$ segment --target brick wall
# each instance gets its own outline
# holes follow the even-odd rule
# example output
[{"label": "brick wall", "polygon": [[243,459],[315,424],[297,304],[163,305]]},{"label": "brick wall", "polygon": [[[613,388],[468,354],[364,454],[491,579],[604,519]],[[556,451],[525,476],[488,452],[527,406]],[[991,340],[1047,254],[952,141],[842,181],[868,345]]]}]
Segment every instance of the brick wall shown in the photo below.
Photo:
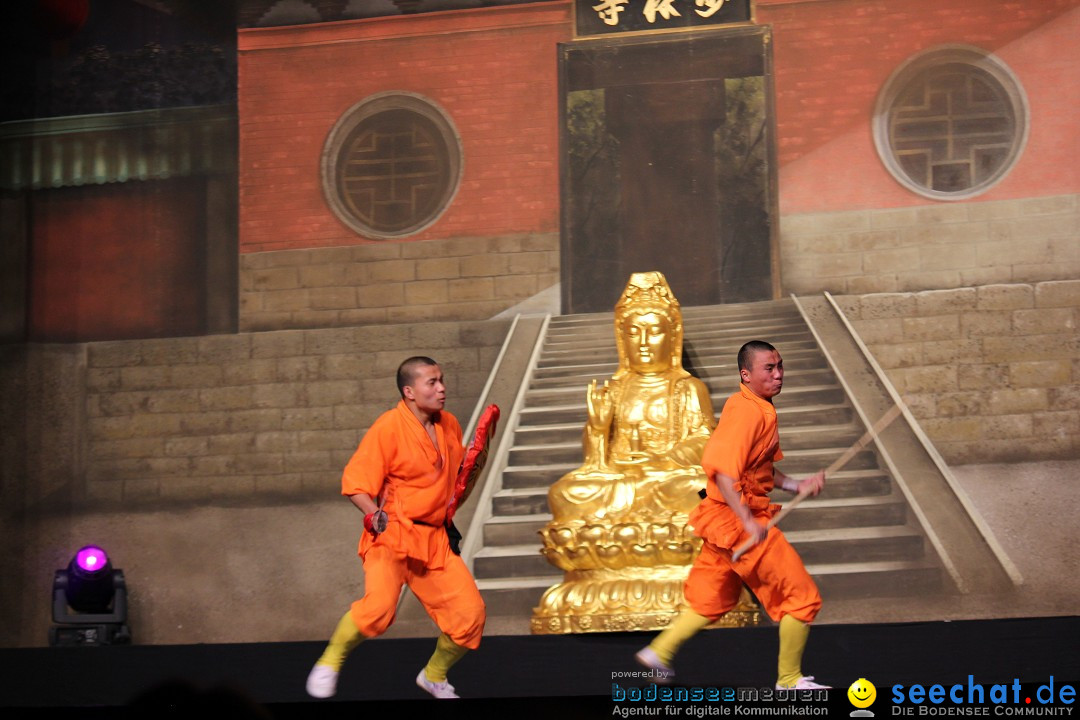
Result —
[{"label": "brick wall", "polygon": [[1080,457],[1080,279],[1026,284],[995,284],[949,290],[840,296],[835,298],[943,456],[950,464],[1029,461]]},{"label": "brick wall", "polygon": [[1017,200],[927,205],[921,207],[789,215],[781,220],[781,280],[786,292],[805,293],[826,290],[838,294],[911,291],[1004,283],[1070,279],[1080,276],[1080,194]]},{"label": "brick wall", "polygon": [[907,190],[892,178],[876,154],[871,129],[875,101],[886,80],[905,61],[928,48],[948,44],[967,44],[991,52],[1010,68],[1026,93],[1031,112],[1028,142],[1014,169],[982,197],[985,201],[1080,192],[1080,176],[1072,159],[1076,156],[1077,140],[1074,125],[1080,96],[1061,89],[1075,86],[1080,47],[1070,41],[1080,30],[1080,0],[988,3],[981,0],[878,0],[756,0],[756,21],[772,25],[781,210],[782,214],[925,205],[925,199]]},{"label": "brick wall", "polygon": [[286,331],[154,340],[95,343],[86,346],[84,495],[92,504],[134,506],[144,503],[229,499],[268,500],[321,496],[336,489],[341,471],[363,433],[377,415],[396,404],[398,396],[393,377],[399,363],[411,354],[429,354],[442,364],[448,381],[449,408],[466,424],[509,327],[506,322],[400,324],[395,326]]},{"label": "brick wall", "polygon": [[348,247],[249,253],[240,257],[240,326],[244,330],[485,319],[559,282],[559,243],[557,233],[483,238],[467,238],[410,243],[365,244]]},{"label": "brick wall", "polygon": [[845,131],[855,121],[867,121],[877,93],[894,69],[915,52],[940,44],[969,43],[994,52],[1078,5],[1075,0],[1047,0],[1037,3],[988,3],[983,0],[918,0],[865,2],[861,0],[756,0],[756,22],[774,26],[774,56],[780,163],[786,165]]},{"label": "brick wall", "polygon": [[[447,112],[459,133],[464,152],[464,175],[456,198],[435,224],[409,240],[460,237],[482,238],[520,233],[551,233],[558,228],[558,111],[556,44],[570,38],[569,3],[547,3],[287,27],[241,30],[238,36],[238,103],[240,122],[240,249],[245,252],[363,244],[368,242],[337,220],[325,202],[319,178],[319,163],[325,140],[337,120],[354,104],[376,93],[394,91],[417,93],[435,101]],[[476,252],[486,252],[481,241]]]},{"label": "brick wall", "polygon": [[[315,25],[242,30],[239,36],[240,190],[240,329],[253,330],[488,318],[558,282],[558,109],[556,43],[570,39],[569,3],[544,4],[379,18]],[[430,228],[400,241],[375,241],[358,235],[333,216],[321,188],[319,162],[327,136],[342,114],[362,99],[386,91],[417,93],[433,100],[448,114],[460,137],[464,155],[462,183],[449,207]]]}]

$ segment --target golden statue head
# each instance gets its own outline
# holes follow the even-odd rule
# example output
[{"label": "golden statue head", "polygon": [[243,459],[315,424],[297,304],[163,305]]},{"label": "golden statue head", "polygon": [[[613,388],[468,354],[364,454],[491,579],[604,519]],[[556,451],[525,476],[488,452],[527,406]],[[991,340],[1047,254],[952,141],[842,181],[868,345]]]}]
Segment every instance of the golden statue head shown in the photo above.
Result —
[{"label": "golden statue head", "polygon": [[680,375],[689,375],[682,367],[683,327],[680,307],[663,274],[657,271],[633,273],[615,308],[615,332],[620,364],[612,379],[618,379],[628,373],[656,373],[674,370]]}]

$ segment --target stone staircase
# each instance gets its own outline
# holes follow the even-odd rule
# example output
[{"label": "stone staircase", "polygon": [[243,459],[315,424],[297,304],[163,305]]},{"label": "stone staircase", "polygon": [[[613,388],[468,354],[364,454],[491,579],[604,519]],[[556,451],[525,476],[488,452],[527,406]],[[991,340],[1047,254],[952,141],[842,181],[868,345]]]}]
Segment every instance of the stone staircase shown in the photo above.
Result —
[{"label": "stone staircase", "polygon": [[[491,616],[519,616],[526,620],[545,589],[562,581],[562,573],[542,557],[538,532],[550,519],[546,495],[549,485],[582,462],[581,432],[586,419],[585,390],[590,379],[605,380],[617,369],[612,313],[552,317],[517,413],[506,426],[514,435],[502,467],[491,467],[490,508],[483,508],[482,547],[469,559]],[[825,494],[807,501],[783,520],[783,529],[802,556],[826,599],[900,596],[941,590],[950,582],[902,492],[871,444],[828,480]],[[737,384],[736,353],[748,339],[763,339],[776,345],[784,359],[786,374],[783,392],[776,399],[784,458],[779,467],[796,477],[827,467],[862,435],[864,428],[795,303],[789,300],[684,309],[684,366],[707,383],[717,416]],[[778,491],[778,502],[790,496]]]}]

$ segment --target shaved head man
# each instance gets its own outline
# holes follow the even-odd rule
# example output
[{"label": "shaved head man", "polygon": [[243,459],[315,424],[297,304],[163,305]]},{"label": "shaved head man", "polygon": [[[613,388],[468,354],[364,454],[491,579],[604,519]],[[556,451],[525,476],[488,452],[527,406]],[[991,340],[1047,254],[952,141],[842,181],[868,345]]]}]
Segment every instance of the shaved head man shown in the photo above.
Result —
[{"label": "shaved head man", "polygon": [[456,418],[445,409],[446,389],[442,371],[435,359],[416,355],[401,362],[396,375],[401,400],[395,408],[382,414],[370,427],[343,472],[342,493],[364,514],[364,528],[358,550],[364,566],[364,594],[341,618],[324,651],[308,675],[307,693],[323,699],[335,694],[340,670],[348,654],[364,640],[383,634],[393,622],[403,585],[408,585],[441,631],[434,654],[415,679],[418,686],[438,699],[457,698],[446,672],[470,649],[478,648],[486,619],[485,606],[470,571],[449,544],[447,512],[464,454],[461,428]]},{"label": "shaved head man", "polygon": [[[673,623],[635,656],[639,663],[653,671],[653,678],[669,682],[674,674],[671,665],[676,652],[689,638],[737,606],[743,584],[748,585],[771,618],[779,624],[780,642],[776,688],[816,689],[827,687],[802,674],[801,661],[811,622],[822,606],[818,590],[793,547],[777,527],[765,528],[769,520],[781,507],[772,503],[769,494],[777,485],[786,491],[817,495],[825,485],[823,472],[798,481],[775,469],[773,463],[782,459],[774,399],[782,390],[784,371],[781,355],[772,344],[756,339],[743,345],[738,352],[739,390],[728,398],[701,460],[708,479],[703,500],[691,514],[688,522],[704,543],[685,584],[684,595],[688,606]],[[735,561],[732,549],[751,539],[755,544]]]}]

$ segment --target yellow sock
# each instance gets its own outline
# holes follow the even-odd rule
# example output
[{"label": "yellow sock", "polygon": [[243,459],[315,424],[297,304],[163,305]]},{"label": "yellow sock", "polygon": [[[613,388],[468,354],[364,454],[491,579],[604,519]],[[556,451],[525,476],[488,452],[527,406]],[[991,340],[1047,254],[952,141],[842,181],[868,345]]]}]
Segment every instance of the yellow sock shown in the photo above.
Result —
[{"label": "yellow sock", "polygon": [[328,666],[339,672],[347,655],[366,638],[360,633],[352,619],[350,612],[346,612],[339,622],[321,657],[315,664]]},{"label": "yellow sock", "polygon": [[711,622],[708,618],[700,615],[689,609],[685,609],[670,626],[663,631],[650,643],[650,647],[665,664],[670,666],[676,653],[685,642]]},{"label": "yellow sock", "polygon": [[783,687],[794,687],[802,675],[801,664],[803,652],[806,645],[810,628],[809,624],[803,622],[789,615],[785,615],[781,619],[779,625],[779,638],[778,677],[777,684]]},{"label": "yellow sock", "polygon": [[444,632],[438,638],[435,650],[424,669],[427,679],[432,682],[445,682],[450,668],[465,655],[468,649],[453,642]]}]

